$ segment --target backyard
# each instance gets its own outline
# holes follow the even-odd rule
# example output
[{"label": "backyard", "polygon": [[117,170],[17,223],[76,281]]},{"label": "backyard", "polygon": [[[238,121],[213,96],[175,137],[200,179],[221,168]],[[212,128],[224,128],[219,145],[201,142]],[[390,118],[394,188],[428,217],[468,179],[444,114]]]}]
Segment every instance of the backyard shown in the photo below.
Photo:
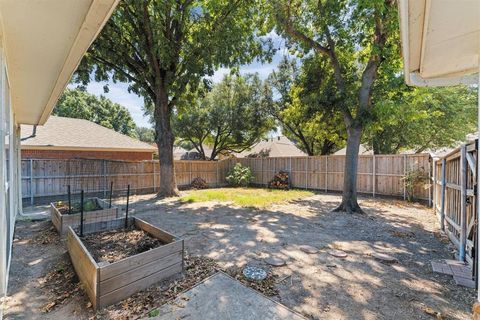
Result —
[{"label": "backyard", "polygon": [[[296,190],[285,191],[249,188],[224,188],[182,192],[182,197],[160,200],[153,195],[134,196],[130,202],[132,214],[168,231],[185,240],[186,256],[186,272],[157,284],[129,298],[96,313],[80,286],[71,265],[64,241],[60,239],[49,221],[18,221],[14,243],[10,290],[7,300],[6,318],[53,319],[71,318],[88,319],[96,315],[100,319],[159,316],[161,303],[173,303],[171,299],[218,270],[222,270],[309,319],[467,319],[475,296],[475,290],[457,286],[450,276],[433,273],[430,261],[452,258],[453,248],[445,237],[439,233],[437,220],[431,209],[421,204],[389,199],[359,198],[366,215],[361,215],[330,212],[339,204],[340,196]],[[240,276],[239,270],[247,265],[268,269],[268,278],[260,283],[250,283]],[[116,202],[123,208],[124,198]],[[394,258],[385,260],[379,253]],[[173,307],[181,309],[176,301]]]}]

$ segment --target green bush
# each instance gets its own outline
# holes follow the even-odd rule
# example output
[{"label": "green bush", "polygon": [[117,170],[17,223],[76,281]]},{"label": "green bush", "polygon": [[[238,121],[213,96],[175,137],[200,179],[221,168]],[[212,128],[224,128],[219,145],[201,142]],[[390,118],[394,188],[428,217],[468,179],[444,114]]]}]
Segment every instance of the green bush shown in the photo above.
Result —
[{"label": "green bush", "polygon": [[253,176],[250,168],[242,166],[240,163],[237,163],[229,172],[226,178],[226,179],[230,186],[239,187],[245,187],[249,185],[253,179]]},{"label": "green bush", "polygon": [[407,171],[406,175],[402,179],[404,182],[407,195],[407,199],[409,202],[413,202],[414,198],[414,191],[417,186],[419,186],[423,185],[424,189],[430,187],[428,183],[429,181],[429,177],[422,168],[420,169],[414,169]]}]

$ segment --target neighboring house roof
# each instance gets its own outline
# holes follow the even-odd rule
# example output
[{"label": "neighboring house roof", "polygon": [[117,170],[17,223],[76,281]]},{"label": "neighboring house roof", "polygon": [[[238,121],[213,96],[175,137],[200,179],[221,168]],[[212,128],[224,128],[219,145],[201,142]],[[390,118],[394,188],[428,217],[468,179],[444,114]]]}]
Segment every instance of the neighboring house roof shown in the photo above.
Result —
[{"label": "neighboring house roof", "polygon": [[181,160],[182,156],[189,151],[181,147],[174,146],[173,151],[174,160]]},{"label": "neighboring house roof", "polygon": [[[62,117],[55,116],[51,116],[43,126],[38,126],[36,132],[36,136],[20,142],[22,149],[40,149],[63,150],[93,150],[128,151],[146,151],[153,152],[157,149],[150,145],[87,120]],[[25,138],[31,135],[33,131],[33,126],[29,125],[21,125],[21,137]]]},{"label": "neighboring house roof", "polygon": [[[366,148],[368,147],[362,144],[361,144],[359,148],[359,155],[373,155],[374,153],[372,149]],[[346,148],[347,147],[343,148],[334,153],[334,155],[346,155]]]},{"label": "neighboring house roof", "polygon": [[306,156],[307,154],[299,149],[296,144],[284,136],[278,136],[280,137],[271,138],[261,141],[256,144],[249,150],[236,154],[234,156],[241,157],[285,157]]}]

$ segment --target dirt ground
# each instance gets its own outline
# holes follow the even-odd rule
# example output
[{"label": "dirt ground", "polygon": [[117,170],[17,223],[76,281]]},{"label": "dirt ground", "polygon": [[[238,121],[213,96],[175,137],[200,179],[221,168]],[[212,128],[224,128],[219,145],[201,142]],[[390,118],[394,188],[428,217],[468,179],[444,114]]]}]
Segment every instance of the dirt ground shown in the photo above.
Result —
[{"label": "dirt ground", "polygon": [[[434,313],[440,313],[440,319],[468,319],[476,290],[456,286],[451,276],[432,273],[430,260],[453,258],[452,246],[439,235],[436,219],[431,210],[423,206],[394,200],[361,199],[361,205],[368,214],[362,216],[334,213],[330,211],[341,201],[338,195],[318,194],[305,199],[260,210],[238,207],[216,202],[194,203],[181,203],[175,200],[157,200],[152,196],[138,196],[131,201],[134,214],[185,239],[186,248],[191,255],[213,258],[222,268],[239,268],[248,265],[267,267],[275,276],[278,295],[272,298],[309,318],[316,319],[435,319]],[[82,290],[71,289],[72,293],[60,306],[47,313],[41,311],[54,287],[45,287],[45,275],[69,259],[65,246],[49,228],[49,222],[18,222],[16,231],[6,315],[6,319],[61,319],[65,318],[88,319],[94,315]],[[370,256],[373,251],[389,254],[397,259],[397,263],[385,264]],[[269,256],[280,257],[287,262],[285,267],[268,267],[263,260]],[[299,249],[301,245],[309,245],[320,249],[317,254],[308,254]],[[337,258],[327,252],[332,249],[344,250],[348,255],[345,259]],[[100,318],[114,318],[113,314],[103,313]],[[70,275],[63,275],[68,280]]]}]

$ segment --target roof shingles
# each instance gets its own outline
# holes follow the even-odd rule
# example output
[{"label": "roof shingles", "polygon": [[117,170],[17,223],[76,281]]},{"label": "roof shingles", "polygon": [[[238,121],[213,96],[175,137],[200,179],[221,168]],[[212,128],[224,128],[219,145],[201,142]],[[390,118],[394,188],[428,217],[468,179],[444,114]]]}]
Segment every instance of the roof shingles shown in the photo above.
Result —
[{"label": "roof shingles", "polygon": [[[87,120],[54,116],[51,116],[45,125],[37,127],[36,136],[21,142],[22,149],[37,148],[67,149],[88,150],[117,150],[140,151],[156,151],[153,146]],[[21,134],[22,138],[30,136],[33,131],[33,126],[29,125],[21,125]]]}]

